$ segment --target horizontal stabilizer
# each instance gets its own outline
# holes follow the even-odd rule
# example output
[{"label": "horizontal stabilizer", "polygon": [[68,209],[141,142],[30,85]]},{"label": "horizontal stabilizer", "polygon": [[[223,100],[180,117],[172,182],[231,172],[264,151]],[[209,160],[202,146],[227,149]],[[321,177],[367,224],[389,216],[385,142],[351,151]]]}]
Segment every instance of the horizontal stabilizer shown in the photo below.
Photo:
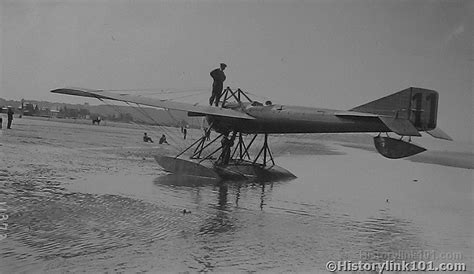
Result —
[{"label": "horizontal stabilizer", "polygon": [[453,140],[450,136],[440,129],[439,128],[435,128],[435,129],[428,131],[425,132],[435,138],[442,139],[446,140],[453,141]]},{"label": "horizontal stabilizer", "polygon": [[419,132],[413,125],[409,120],[398,118],[380,116],[379,119],[392,131],[402,136],[422,136]]}]

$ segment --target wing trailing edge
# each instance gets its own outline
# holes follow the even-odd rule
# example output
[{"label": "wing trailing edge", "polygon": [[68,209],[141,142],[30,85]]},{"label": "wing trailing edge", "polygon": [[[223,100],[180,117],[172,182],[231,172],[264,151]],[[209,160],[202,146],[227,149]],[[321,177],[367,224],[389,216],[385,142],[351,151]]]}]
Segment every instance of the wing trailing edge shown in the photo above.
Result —
[{"label": "wing trailing edge", "polygon": [[81,88],[61,88],[50,91],[53,93],[64,94],[76,96],[87,97],[112,100],[126,102],[155,107],[169,109],[185,111],[189,113],[198,114],[219,116],[243,119],[251,120],[255,118],[243,112],[230,109],[208,106],[193,105],[191,104],[158,99],[127,94],[119,94],[101,90],[97,90]]}]

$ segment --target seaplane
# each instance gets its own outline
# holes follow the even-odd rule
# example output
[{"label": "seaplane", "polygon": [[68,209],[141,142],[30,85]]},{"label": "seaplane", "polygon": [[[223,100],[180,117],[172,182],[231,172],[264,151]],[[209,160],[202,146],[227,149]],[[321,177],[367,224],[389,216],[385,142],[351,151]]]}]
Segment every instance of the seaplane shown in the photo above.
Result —
[{"label": "seaplane", "polygon": [[[175,156],[156,154],[155,159],[164,170],[173,174],[229,180],[242,180],[273,181],[297,177],[287,170],[276,165],[268,141],[268,136],[272,134],[348,133],[379,133],[373,139],[376,150],[386,158],[397,159],[411,156],[422,152],[427,149],[413,143],[410,138],[422,136],[420,132],[424,132],[436,138],[452,140],[450,136],[436,127],[439,95],[437,91],[415,87],[411,87],[345,111],[309,107],[274,104],[270,101],[263,103],[252,99],[243,90],[227,87],[223,92],[218,106],[207,106],[159,99],[95,89],[73,88],[61,88],[50,91],[54,93],[96,98],[100,100],[112,100],[165,109],[185,111],[189,117],[206,117],[209,127],[202,137]],[[218,136],[212,139],[208,136],[211,130],[217,132]],[[263,142],[258,146],[255,141],[259,135]],[[392,132],[400,137],[394,138],[388,135]]]}]

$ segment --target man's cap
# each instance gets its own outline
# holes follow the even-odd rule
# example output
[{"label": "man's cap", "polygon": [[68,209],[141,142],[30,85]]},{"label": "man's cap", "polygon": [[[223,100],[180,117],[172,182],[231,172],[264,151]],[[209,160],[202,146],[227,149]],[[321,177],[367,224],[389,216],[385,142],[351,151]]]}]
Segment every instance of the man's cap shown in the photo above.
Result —
[{"label": "man's cap", "polygon": [[228,66],[224,63],[220,63],[221,66],[227,67]]}]

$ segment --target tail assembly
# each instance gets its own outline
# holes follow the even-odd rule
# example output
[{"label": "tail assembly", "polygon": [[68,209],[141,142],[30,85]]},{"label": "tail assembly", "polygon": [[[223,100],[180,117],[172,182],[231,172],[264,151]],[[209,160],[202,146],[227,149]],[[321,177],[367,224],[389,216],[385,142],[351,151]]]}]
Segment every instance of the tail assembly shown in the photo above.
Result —
[{"label": "tail assembly", "polygon": [[[441,130],[436,128],[438,104],[438,94],[436,91],[420,88],[412,87],[359,106],[349,110],[354,112],[375,114],[384,125],[392,131],[402,136],[421,136],[420,131],[424,131],[436,138],[452,140],[448,135]],[[379,153],[388,158],[401,158],[414,155],[427,150],[412,143],[388,137],[378,136],[374,138],[375,147]]]},{"label": "tail assembly", "polygon": [[412,87],[393,94],[351,109],[351,111],[363,112],[376,114],[382,117],[387,117],[397,119],[407,120],[419,131],[428,131],[436,128],[438,101],[438,94],[436,91]]}]

